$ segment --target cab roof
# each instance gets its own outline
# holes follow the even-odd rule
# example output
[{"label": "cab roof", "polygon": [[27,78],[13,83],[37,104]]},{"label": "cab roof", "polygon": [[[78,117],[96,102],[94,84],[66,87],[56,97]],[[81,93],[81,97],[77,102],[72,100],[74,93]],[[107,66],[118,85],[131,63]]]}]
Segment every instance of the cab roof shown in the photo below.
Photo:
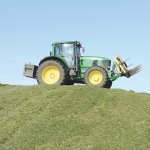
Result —
[{"label": "cab roof", "polygon": [[78,41],[60,41],[58,42],[53,42],[52,45],[53,46],[57,44],[66,44],[78,42],[81,43]]}]

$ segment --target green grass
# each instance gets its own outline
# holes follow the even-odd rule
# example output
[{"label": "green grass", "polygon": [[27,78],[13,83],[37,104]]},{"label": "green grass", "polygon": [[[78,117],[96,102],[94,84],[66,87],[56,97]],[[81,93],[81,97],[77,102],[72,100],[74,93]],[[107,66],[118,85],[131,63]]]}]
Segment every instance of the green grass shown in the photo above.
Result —
[{"label": "green grass", "polygon": [[150,95],[148,94],[136,93],[132,91],[127,91],[116,89],[109,90],[90,86],[47,86],[43,85],[31,86],[22,86],[0,85],[0,150],[139,150],[146,150],[150,149]]}]

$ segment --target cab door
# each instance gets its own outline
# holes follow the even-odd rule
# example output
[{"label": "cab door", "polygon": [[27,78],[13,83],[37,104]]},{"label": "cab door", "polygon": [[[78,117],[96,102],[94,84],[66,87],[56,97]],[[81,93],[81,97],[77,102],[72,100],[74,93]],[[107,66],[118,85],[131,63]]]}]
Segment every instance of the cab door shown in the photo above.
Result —
[{"label": "cab door", "polygon": [[62,48],[63,56],[65,59],[70,69],[71,68],[75,68],[75,64],[74,51],[74,43],[70,43],[68,44],[62,44]]}]

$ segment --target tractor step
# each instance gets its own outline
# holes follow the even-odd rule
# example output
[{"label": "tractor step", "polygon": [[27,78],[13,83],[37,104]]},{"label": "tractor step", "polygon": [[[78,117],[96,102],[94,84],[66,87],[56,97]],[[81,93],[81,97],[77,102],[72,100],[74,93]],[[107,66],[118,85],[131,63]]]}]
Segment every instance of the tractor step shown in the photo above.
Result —
[{"label": "tractor step", "polygon": [[75,76],[76,74],[75,70],[73,69],[71,69],[69,73],[71,76]]}]

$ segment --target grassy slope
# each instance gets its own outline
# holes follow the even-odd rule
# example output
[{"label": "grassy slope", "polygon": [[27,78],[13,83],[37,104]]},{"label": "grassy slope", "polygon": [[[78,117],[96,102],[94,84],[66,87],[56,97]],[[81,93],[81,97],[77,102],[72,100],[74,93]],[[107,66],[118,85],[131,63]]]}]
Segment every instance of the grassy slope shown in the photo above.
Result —
[{"label": "grassy slope", "polygon": [[122,90],[114,90],[102,89],[97,87],[83,86],[29,86],[31,87],[1,85],[0,88],[0,149],[5,150],[52,150],[59,150],[63,149],[68,150],[89,149],[98,150],[102,149],[119,150],[123,149],[125,150],[150,149],[150,95],[146,94],[137,94],[131,91],[129,92]]}]

